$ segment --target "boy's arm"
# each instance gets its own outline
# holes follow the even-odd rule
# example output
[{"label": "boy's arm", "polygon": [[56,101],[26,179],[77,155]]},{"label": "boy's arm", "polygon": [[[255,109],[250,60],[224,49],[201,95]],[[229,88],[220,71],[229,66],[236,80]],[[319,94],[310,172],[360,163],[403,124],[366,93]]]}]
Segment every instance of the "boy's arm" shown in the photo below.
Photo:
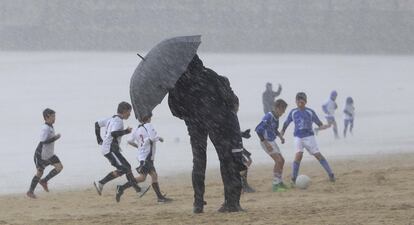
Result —
[{"label": "boy's arm", "polygon": [[150,141],[154,142],[159,141],[163,142],[163,139],[160,137],[159,137],[157,133],[152,125],[152,124],[149,125],[147,129],[148,129],[148,133]]},{"label": "boy's arm", "polygon": [[352,116],[354,115],[346,109],[343,111],[346,115],[353,117]]},{"label": "boy's arm", "polygon": [[113,131],[111,132],[111,136],[114,138],[117,138],[130,133],[131,132],[131,128],[129,127],[123,130],[115,131]]},{"label": "boy's arm", "polygon": [[128,139],[128,144],[136,148],[138,148],[138,146],[131,138],[129,141]]},{"label": "boy's arm", "polygon": [[62,136],[59,134],[56,135],[44,141],[41,142],[44,144],[48,144],[54,142],[60,138]]},{"label": "boy's arm", "polygon": [[280,133],[282,137],[283,135],[284,137],[284,134],[286,130],[289,125],[293,120],[292,119],[292,112],[290,112],[288,116],[283,125],[283,127]]},{"label": "boy's arm", "polygon": [[278,90],[275,92],[273,92],[273,96],[276,97],[280,95],[282,90],[282,87],[279,83],[278,85]]},{"label": "boy's arm", "polygon": [[262,141],[266,138],[264,138],[264,133],[266,129],[269,119],[269,117],[267,113],[263,118],[262,120],[257,126],[255,130],[261,141]]},{"label": "boy's arm", "polygon": [[321,130],[326,129],[330,127],[330,125],[324,125],[313,110],[312,111],[312,115],[313,113],[312,120],[319,128],[319,130]]},{"label": "boy's arm", "polygon": [[95,122],[95,133],[97,140],[97,142],[100,146],[103,142],[102,137],[101,138],[100,131],[100,126],[98,122]]}]

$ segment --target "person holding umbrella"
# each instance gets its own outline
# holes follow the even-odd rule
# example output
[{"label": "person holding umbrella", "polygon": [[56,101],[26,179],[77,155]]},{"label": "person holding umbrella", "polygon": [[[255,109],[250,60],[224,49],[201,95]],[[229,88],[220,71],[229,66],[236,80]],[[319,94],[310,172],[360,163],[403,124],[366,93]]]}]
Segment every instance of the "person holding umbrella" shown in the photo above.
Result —
[{"label": "person holding umbrella", "polygon": [[224,193],[225,201],[218,211],[221,212],[231,212],[244,211],[240,206],[241,184],[240,171],[246,170],[246,166],[243,163],[242,149],[243,149],[239,123],[237,115],[238,103],[238,99],[231,89],[228,79],[219,75],[212,70],[204,67],[202,62],[196,54],[184,74],[179,79],[175,85],[174,89],[170,90],[168,102],[171,111],[174,116],[184,120],[188,130],[193,154],[193,163],[192,180],[194,192],[193,213],[202,213],[205,203],[204,198],[205,186],[204,182],[205,178],[207,139],[209,136],[217,152],[220,163],[220,169],[224,187]]},{"label": "person holding umbrella", "polygon": [[238,100],[231,89],[228,80],[224,77],[218,75],[213,71],[205,67],[196,54],[202,39],[200,35],[169,38],[160,42],[149,51],[145,57],[140,56],[142,60],[135,70],[130,83],[130,96],[136,119],[140,121],[150,115],[155,107],[160,104],[167,93],[169,93],[169,106],[173,115],[184,120],[190,136],[193,155],[193,168],[192,177],[194,193],[194,213],[202,213],[205,203],[204,199],[207,137],[209,136],[215,146],[220,162],[220,168],[224,185],[225,200],[219,212],[233,212],[243,210],[240,206],[241,184],[240,171],[247,169],[243,162],[241,136],[237,113]]}]

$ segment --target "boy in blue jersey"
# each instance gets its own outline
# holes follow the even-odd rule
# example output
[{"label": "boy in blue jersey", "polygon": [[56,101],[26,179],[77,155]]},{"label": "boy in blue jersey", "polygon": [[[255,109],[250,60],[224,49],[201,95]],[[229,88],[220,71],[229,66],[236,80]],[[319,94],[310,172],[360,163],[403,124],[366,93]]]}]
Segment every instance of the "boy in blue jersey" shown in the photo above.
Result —
[{"label": "boy in blue jersey", "polygon": [[258,125],[255,130],[259,137],[261,142],[260,143],[262,147],[270,157],[274,160],[273,177],[273,184],[272,188],[274,192],[279,192],[286,191],[287,187],[284,185],[282,177],[284,163],[285,161],[277,144],[276,143],[276,138],[279,137],[283,145],[284,143],[284,139],[278,130],[279,124],[279,119],[284,113],[287,107],[287,103],[281,99],[279,99],[273,104],[272,111],[266,113],[262,120]]},{"label": "boy in blue jersey", "polygon": [[294,133],[296,152],[295,159],[293,163],[292,176],[292,183],[294,184],[298,175],[300,163],[302,159],[303,155],[303,150],[304,148],[312,155],[318,160],[327,173],[331,182],[335,182],[335,177],[327,161],[319,151],[319,149],[317,145],[312,127],[313,122],[318,126],[320,130],[325,129],[330,127],[330,125],[324,125],[317,116],[315,112],[311,109],[306,107],[307,97],[305,93],[299,92],[296,96],[296,100],[297,108],[291,110],[284,124],[281,133],[282,137],[283,136],[289,124],[293,121],[295,125]]}]

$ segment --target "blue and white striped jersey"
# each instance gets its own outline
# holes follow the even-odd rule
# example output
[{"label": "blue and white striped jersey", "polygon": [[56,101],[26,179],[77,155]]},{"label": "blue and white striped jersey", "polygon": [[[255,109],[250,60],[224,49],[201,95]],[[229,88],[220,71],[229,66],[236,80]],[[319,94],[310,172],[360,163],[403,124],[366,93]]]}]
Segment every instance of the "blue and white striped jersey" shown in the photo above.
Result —
[{"label": "blue and white striped jersey", "polygon": [[285,122],[284,121],[283,131],[287,130],[286,129],[292,121],[294,122],[295,126],[294,132],[294,136],[297,137],[302,138],[314,135],[313,128],[313,123],[317,124],[319,126],[323,125],[322,124],[322,123],[316,114],[312,109],[306,107],[302,110],[298,108],[291,110]]}]

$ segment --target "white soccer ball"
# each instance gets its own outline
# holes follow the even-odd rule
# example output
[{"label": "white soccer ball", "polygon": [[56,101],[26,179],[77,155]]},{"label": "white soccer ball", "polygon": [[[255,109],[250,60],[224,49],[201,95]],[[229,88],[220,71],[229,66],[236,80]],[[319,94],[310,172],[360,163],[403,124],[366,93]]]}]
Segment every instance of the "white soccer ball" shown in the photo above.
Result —
[{"label": "white soccer ball", "polygon": [[299,175],[296,179],[295,186],[299,188],[300,189],[304,189],[308,188],[311,182],[311,179],[306,175]]}]

